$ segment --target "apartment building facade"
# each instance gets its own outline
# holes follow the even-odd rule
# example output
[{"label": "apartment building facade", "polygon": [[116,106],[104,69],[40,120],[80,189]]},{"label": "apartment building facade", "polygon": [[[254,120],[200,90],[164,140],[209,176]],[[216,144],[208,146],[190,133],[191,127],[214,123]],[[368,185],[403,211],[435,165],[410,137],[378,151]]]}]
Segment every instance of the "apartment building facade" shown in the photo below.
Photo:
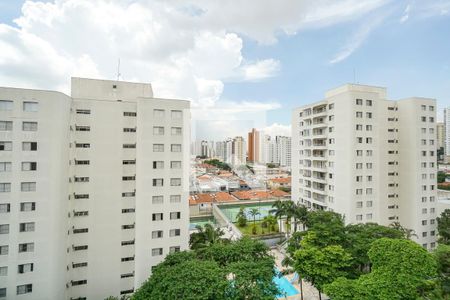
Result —
[{"label": "apartment building facade", "polygon": [[429,249],[436,247],[436,202],[437,194],[436,171],[436,103],[434,99],[420,98],[411,98],[395,101],[386,100],[386,88],[352,84],[348,84],[327,92],[324,100],[293,110],[292,127],[292,199],[312,208],[332,210],[344,215],[347,223],[359,223],[374,222],[385,225],[397,222],[414,230],[418,236],[415,241]]},{"label": "apartment building facade", "polygon": [[9,232],[0,234],[0,246],[2,250],[0,257],[0,267],[7,276],[0,276],[0,294],[9,299],[103,299],[110,295],[117,296],[130,294],[150,276],[152,267],[159,263],[168,252],[188,249],[188,210],[189,126],[189,101],[154,99],[151,84],[73,78],[71,97],[56,92],[6,88],[0,88],[0,123],[5,125],[0,132],[1,142],[6,150],[0,151],[0,165],[4,166],[0,175],[2,191],[0,197],[1,228],[9,227]]}]

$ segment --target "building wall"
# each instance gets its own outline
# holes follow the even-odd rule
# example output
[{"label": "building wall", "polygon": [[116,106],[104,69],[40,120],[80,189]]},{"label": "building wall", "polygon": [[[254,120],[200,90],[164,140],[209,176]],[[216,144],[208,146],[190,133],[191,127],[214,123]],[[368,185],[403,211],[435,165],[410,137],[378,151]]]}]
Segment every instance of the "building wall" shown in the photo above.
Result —
[{"label": "building wall", "polygon": [[[66,251],[67,223],[67,195],[68,186],[69,136],[68,131],[71,100],[68,96],[56,92],[6,88],[0,88],[0,100],[6,100],[13,101],[13,107],[11,111],[0,110],[0,121],[12,121],[12,131],[0,131],[0,140],[12,142],[12,151],[0,151],[0,162],[11,162],[11,169],[0,173],[0,183],[11,183],[10,192],[0,192],[0,204],[10,204],[10,212],[0,213],[0,224],[9,224],[9,233],[0,234],[0,245],[9,247],[8,254],[0,255],[0,267],[8,267],[7,276],[0,276],[0,288],[7,288],[7,299],[64,299],[66,288]],[[38,103],[36,111],[32,112],[23,111],[23,101],[30,101]],[[22,142],[37,142],[37,151],[22,151]],[[23,121],[30,122],[37,122],[37,131],[23,131],[22,126]],[[19,232],[20,223],[34,222],[34,231],[28,232]],[[19,253],[18,246],[23,243],[34,243],[34,251]],[[17,286],[30,284],[32,289],[31,293],[16,295]],[[37,162],[37,167],[35,171],[22,171],[22,162]],[[17,265],[33,263],[33,271],[19,274]],[[35,191],[21,191],[22,182],[33,182],[37,185]],[[34,203],[35,211],[21,211],[21,203]]]},{"label": "building wall", "polygon": [[[12,162],[11,172],[0,172],[0,183],[11,183],[11,192],[0,193],[0,204],[11,203],[10,212],[1,213],[1,223],[10,224],[9,234],[0,234],[0,245],[10,245],[8,255],[0,255],[0,267],[8,266],[8,277],[0,276],[0,288],[7,288],[7,299],[16,299],[17,285],[32,284],[31,292],[17,297],[21,299],[103,299],[111,295],[116,296],[130,294],[150,276],[152,267],[159,263],[169,252],[188,249],[188,190],[190,119],[189,101],[158,99],[152,97],[151,85],[113,81],[72,78],[72,98],[55,92],[0,88],[0,99],[14,100],[14,111],[0,111],[0,121],[13,121],[13,131],[0,132],[0,141],[13,141],[13,151],[0,151],[0,162]],[[38,101],[38,112],[21,112],[23,100]],[[22,132],[22,121],[38,121],[38,130],[34,132]],[[17,275],[17,264],[34,262],[33,272]],[[19,203],[29,201],[36,202],[36,210],[32,212],[19,212]],[[35,232],[18,232],[19,222],[35,222]],[[37,151],[21,151],[21,141],[37,141]],[[20,192],[20,182],[36,182],[36,192]],[[34,252],[18,253],[18,243],[34,242]],[[24,161],[37,162],[37,170],[24,172],[19,169]],[[153,213],[163,213],[163,221],[153,221]],[[162,238],[152,238],[152,231],[163,230]],[[163,152],[154,152],[154,144],[163,144]],[[154,179],[163,179],[163,186],[154,186]],[[154,127],[163,127],[165,131],[158,134]],[[154,110],[163,111],[163,116],[158,116]],[[173,151],[178,145],[182,145],[179,152]],[[154,169],[157,161],[164,164]],[[164,196],[157,199],[153,196]]]},{"label": "building wall", "polygon": [[[435,163],[436,159],[435,101],[431,99],[414,98],[409,100],[393,101],[386,100],[386,92],[385,88],[357,85],[346,85],[327,92],[325,100],[296,109],[293,113],[292,194],[294,200],[313,208],[333,210],[344,215],[347,223],[375,222],[385,225],[398,221],[410,228],[415,229],[420,236],[416,241],[428,247],[434,246],[435,236],[429,236],[435,226],[422,227],[422,197],[427,196],[428,213],[434,204],[436,177]],[[422,136],[422,116],[426,116],[427,132]],[[428,186],[426,195],[418,189],[424,185]],[[426,157],[419,157],[426,147]],[[421,165],[425,160],[427,164],[422,170]],[[428,110],[422,111],[423,104]],[[426,230],[427,236],[421,237]]]}]

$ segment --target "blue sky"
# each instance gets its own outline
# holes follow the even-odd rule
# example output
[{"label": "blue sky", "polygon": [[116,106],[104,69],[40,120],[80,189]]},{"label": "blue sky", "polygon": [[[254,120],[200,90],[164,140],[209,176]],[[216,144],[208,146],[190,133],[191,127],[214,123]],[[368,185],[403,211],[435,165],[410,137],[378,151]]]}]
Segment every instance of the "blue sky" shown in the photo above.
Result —
[{"label": "blue sky", "polygon": [[[251,0],[237,8],[232,1],[176,1],[172,2],[120,0],[110,2],[102,0],[62,0],[57,3],[48,0],[46,5],[31,0],[21,12],[24,1],[0,1],[0,43],[6,51],[0,55],[0,85],[12,85],[56,89],[68,92],[68,78],[73,75],[113,79],[118,57],[123,63],[124,80],[149,81],[153,83],[156,96],[192,99],[196,112],[194,118],[208,110],[212,112],[206,129],[198,130],[201,137],[244,135],[249,125],[247,114],[264,122],[255,121],[256,126],[288,132],[292,108],[321,99],[326,90],[348,82],[355,82],[388,87],[388,98],[395,99],[413,96],[436,98],[441,109],[450,105],[450,0],[421,1],[395,0],[335,0],[300,1]],[[223,126],[223,122],[214,127],[211,121],[223,116],[241,126]],[[21,21],[13,22],[19,16]]]}]

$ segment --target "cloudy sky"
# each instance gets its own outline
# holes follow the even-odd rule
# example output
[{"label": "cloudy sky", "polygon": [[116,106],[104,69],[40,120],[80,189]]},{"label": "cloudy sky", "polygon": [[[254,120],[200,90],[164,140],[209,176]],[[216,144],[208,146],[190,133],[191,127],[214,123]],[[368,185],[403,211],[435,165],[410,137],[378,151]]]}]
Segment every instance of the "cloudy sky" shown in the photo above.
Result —
[{"label": "cloudy sky", "polygon": [[117,73],[117,60],[121,59],[121,79],[129,81],[152,82],[156,97],[174,97],[192,100],[195,133],[199,137],[222,138],[245,133],[248,128],[254,126],[267,129],[270,133],[289,133],[291,109],[312,101],[320,100],[328,89],[349,82],[387,86],[390,99],[419,96],[436,98],[440,107],[450,106],[450,0],[249,0],[243,1],[215,0],[69,0],[35,1],[8,0],[0,2],[0,86],[16,86],[58,90],[70,93],[70,76],[116,79]]}]

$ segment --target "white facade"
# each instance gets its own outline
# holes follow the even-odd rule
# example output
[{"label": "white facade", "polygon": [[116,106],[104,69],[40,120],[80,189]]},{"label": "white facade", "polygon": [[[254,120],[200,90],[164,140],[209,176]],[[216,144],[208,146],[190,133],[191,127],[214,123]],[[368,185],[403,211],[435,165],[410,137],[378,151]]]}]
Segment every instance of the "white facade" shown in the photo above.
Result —
[{"label": "white facade", "polygon": [[344,215],[347,223],[375,222],[385,225],[398,221],[404,226],[415,230],[418,236],[417,242],[427,248],[435,248],[436,222],[436,193],[437,189],[436,176],[436,103],[434,99],[412,98],[396,101],[386,100],[386,88],[349,84],[327,92],[324,100],[295,109],[293,113],[292,193],[293,199],[310,207],[335,211]]},{"label": "white facade", "polygon": [[[1,141],[12,142],[13,151],[0,151],[0,162],[12,162],[11,171],[0,173],[1,183],[11,183],[11,192],[0,193],[0,204],[10,203],[9,212],[1,212],[2,223],[9,224],[9,234],[0,234],[0,245],[9,245],[8,255],[0,255],[0,267],[8,266],[8,277],[0,277],[0,288],[6,288],[7,299],[103,299],[110,295],[118,296],[130,293],[141,285],[150,275],[151,267],[159,263],[168,252],[188,249],[188,216],[189,127],[189,101],[154,99],[150,84],[72,78],[72,97],[53,92],[0,88],[0,100],[13,101],[13,110],[0,110],[0,121],[13,122],[12,130],[0,132]],[[22,122],[37,122],[37,130],[31,133],[22,131]],[[18,253],[19,243],[34,243],[34,252]],[[34,231],[18,233],[19,223],[34,222]],[[21,142],[37,142],[37,151],[21,151]],[[23,101],[36,101],[37,107],[32,112],[23,112]],[[33,263],[32,271],[18,275],[18,264]],[[33,211],[22,212],[20,202],[35,202]],[[20,171],[24,162],[37,162],[30,167],[36,171]],[[19,286],[26,284],[30,285],[19,290],[29,292],[18,296]]]},{"label": "white facade", "polygon": [[446,161],[449,161],[450,159],[450,108],[445,108],[444,111],[444,130],[445,134],[444,149],[444,153],[446,157]]}]

